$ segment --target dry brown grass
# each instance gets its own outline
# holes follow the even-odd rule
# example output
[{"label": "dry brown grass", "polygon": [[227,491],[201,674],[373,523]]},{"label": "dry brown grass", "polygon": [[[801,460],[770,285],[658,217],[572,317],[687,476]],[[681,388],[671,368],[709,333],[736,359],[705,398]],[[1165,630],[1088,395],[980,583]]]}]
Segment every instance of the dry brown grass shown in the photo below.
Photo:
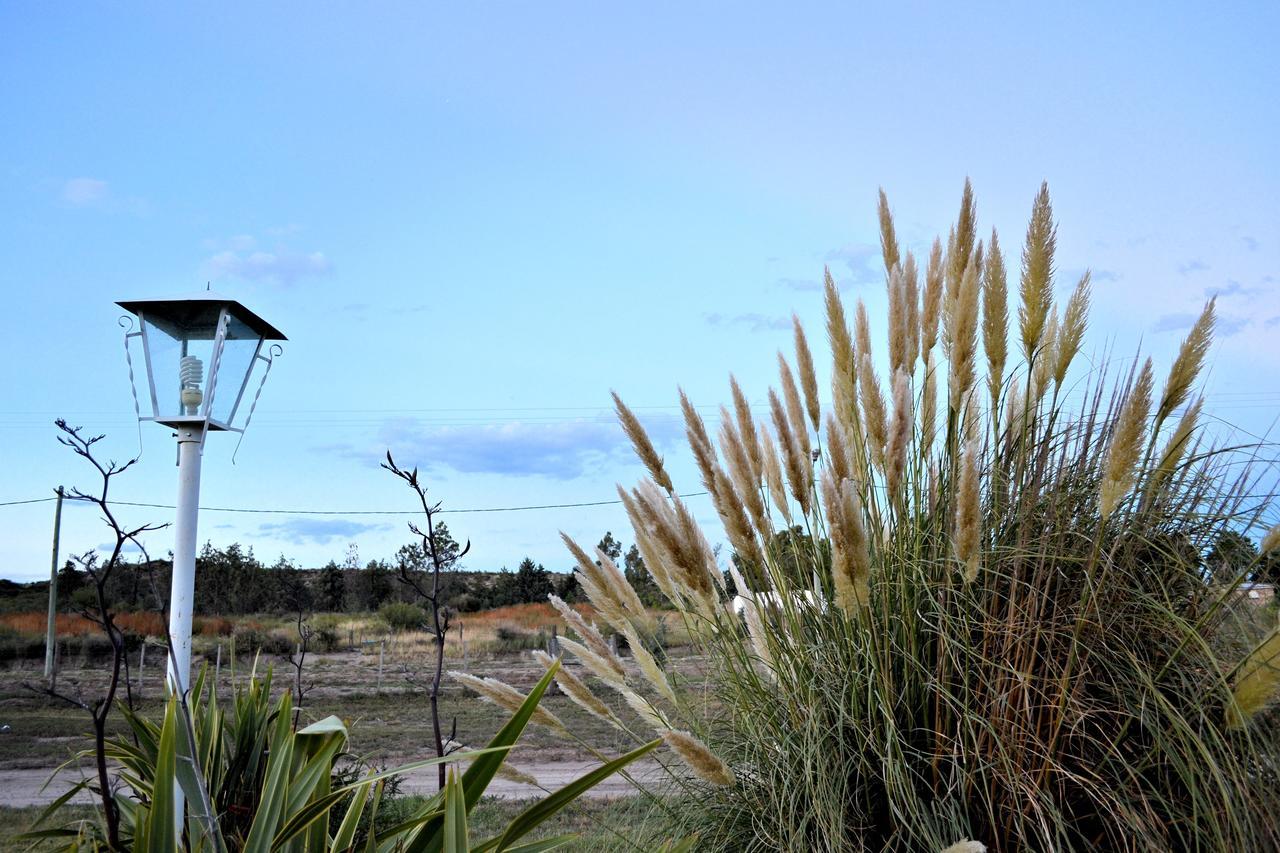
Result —
[{"label": "dry brown grass", "polygon": [[[114,622],[127,633],[150,636],[164,636],[164,624],[160,614],[151,612],[115,614]],[[28,611],[0,615],[0,625],[15,633],[32,637],[43,636],[46,630],[47,613],[40,611]],[[100,629],[96,624],[79,614],[56,614],[56,636],[60,638],[80,637],[98,633]],[[216,618],[211,620],[196,619],[196,633],[206,634],[205,626],[209,624],[213,634],[221,633],[220,626],[225,620]]]}]

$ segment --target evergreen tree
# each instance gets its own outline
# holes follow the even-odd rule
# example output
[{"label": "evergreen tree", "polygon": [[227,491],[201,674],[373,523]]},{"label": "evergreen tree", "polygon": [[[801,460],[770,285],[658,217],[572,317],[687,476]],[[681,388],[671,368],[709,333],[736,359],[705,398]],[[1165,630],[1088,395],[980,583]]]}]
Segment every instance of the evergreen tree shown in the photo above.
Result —
[{"label": "evergreen tree", "polygon": [[391,574],[391,567],[383,560],[370,560],[365,569],[367,591],[365,602],[365,608],[369,610],[376,610],[391,597],[392,591]]},{"label": "evergreen tree", "polygon": [[613,537],[611,531],[607,531],[605,535],[597,545],[598,549],[612,560],[616,564],[622,556],[622,546],[620,542]]},{"label": "evergreen tree", "polygon": [[344,610],[346,590],[345,574],[342,567],[332,560],[320,570],[319,585],[319,605],[323,610],[331,612],[340,612]]}]

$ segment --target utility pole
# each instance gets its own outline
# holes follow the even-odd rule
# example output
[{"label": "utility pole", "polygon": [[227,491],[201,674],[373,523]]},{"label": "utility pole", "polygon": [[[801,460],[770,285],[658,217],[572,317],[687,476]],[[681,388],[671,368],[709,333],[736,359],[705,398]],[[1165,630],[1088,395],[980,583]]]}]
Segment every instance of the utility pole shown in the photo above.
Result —
[{"label": "utility pole", "polygon": [[56,635],[57,591],[61,513],[64,495],[64,488],[60,485],[56,490],[56,501],[49,590],[47,620],[46,649],[44,676],[46,680],[53,679],[56,663],[55,659]]}]

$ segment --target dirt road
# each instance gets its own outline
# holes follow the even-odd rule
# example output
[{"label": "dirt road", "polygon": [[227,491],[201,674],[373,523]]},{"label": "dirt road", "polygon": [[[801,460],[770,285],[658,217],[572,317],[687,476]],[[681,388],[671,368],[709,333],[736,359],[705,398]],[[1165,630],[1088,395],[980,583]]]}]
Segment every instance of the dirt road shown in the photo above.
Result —
[{"label": "dirt road", "polygon": [[[92,769],[84,768],[63,770],[50,781],[47,770],[21,769],[0,770],[0,805],[11,807],[45,806],[64,793]],[[536,779],[543,790],[555,790],[597,767],[598,763],[579,761],[549,761],[536,764],[518,766],[521,771]],[[527,799],[539,797],[543,792],[536,787],[497,776],[489,785],[486,794],[505,799]],[[434,768],[427,767],[404,774],[401,789],[403,793],[430,794],[435,792],[437,776]],[[629,795],[635,792],[634,786],[622,776],[616,775],[603,781],[586,794],[591,797],[605,798]],[[631,774],[640,784],[651,785],[662,780],[663,770],[654,762],[640,762],[630,768]],[[87,792],[80,792],[71,802],[90,804],[94,799]]]}]

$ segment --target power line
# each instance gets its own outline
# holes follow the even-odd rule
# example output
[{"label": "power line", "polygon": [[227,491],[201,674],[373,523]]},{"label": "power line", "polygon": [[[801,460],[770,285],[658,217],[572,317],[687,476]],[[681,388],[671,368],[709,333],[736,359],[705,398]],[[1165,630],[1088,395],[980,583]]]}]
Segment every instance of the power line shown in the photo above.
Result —
[{"label": "power line", "polygon": [[[311,510],[211,507],[199,507],[202,512],[219,512],[249,514],[271,514],[327,516],[333,515],[352,516],[397,516],[420,515],[422,511],[352,510]],[[608,500],[603,501],[500,507],[445,509],[438,510],[438,514],[488,513],[554,509],[579,508],[622,504],[622,500]],[[111,505],[175,510],[176,506],[154,503],[111,500]],[[36,503],[55,500],[56,496],[25,500],[0,502],[0,507]],[[706,495],[705,491],[677,495],[682,498]],[[87,499],[67,497],[72,500],[85,500]]]}]

